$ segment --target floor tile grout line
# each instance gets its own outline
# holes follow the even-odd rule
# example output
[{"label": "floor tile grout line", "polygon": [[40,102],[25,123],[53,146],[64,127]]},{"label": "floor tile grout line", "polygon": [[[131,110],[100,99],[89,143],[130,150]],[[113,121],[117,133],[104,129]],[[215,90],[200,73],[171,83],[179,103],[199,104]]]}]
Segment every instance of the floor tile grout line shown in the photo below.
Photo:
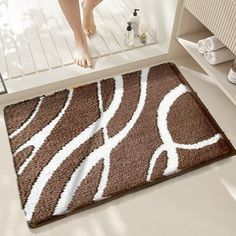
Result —
[{"label": "floor tile grout line", "polygon": [[[38,69],[37,69],[35,61],[33,56],[32,49],[30,45],[28,36],[26,32],[25,33],[25,28],[23,33],[24,35],[24,36],[27,40],[27,46],[29,49],[33,64],[34,68],[34,72],[30,73],[24,73],[24,76],[30,74],[38,73]],[[17,7],[19,7],[19,2],[16,0],[15,0],[16,2]]]},{"label": "floor tile grout line", "polygon": [[[56,45],[54,38],[52,36],[51,31],[50,33],[48,22],[44,13],[41,6],[39,8],[42,16],[47,27],[47,30],[53,43],[54,48],[58,58],[61,64],[62,65],[56,66],[59,67],[63,67],[64,65],[64,64],[60,56],[57,48]],[[51,69],[53,69],[52,67]]]},{"label": "floor tile grout line", "polygon": [[[48,60],[46,56],[46,53],[42,43],[42,38],[41,40],[40,34],[38,30],[38,27],[34,24],[33,27],[35,30],[38,37],[41,48],[45,59],[49,70],[50,66]],[[29,14],[31,18],[32,22],[35,23],[32,12],[31,5],[29,5],[29,0],[24,0],[26,5],[28,6],[29,10]]]},{"label": "floor tile grout line", "polygon": [[[103,36],[97,32],[96,32],[99,37],[104,43],[104,44],[106,47],[109,53],[107,54],[110,55],[112,54],[112,52],[109,48]],[[103,55],[106,56],[106,54]]]},{"label": "floor tile grout line", "polygon": [[[125,30],[123,29],[122,28],[113,15],[113,13],[112,15],[110,11],[108,11],[110,16],[114,21],[117,25],[118,27],[118,29],[119,27],[121,31]],[[107,10],[109,10],[109,7],[104,4],[105,5]]]},{"label": "floor tile grout line", "polygon": [[[60,30],[61,34],[63,37],[63,39],[66,44],[72,58],[73,61],[74,59],[73,52],[72,52],[70,47],[69,44],[68,40],[66,39],[64,31],[63,31],[61,26],[60,23],[59,24],[57,17],[55,20],[57,25]],[[46,1],[48,5],[47,6],[52,10],[51,0],[50,1]],[[63,22],[64,21],[63,17],[60,11],[59,13],[61,19],[62,17]]]},{"label": "floor tile grout line", "polygon": [[96,14],[98,14],[101,19],[104,26],[106,26],[106,29],[107,27],[114,40],[115,42],[116,40],[116,42],[119,47],[121,52],[123,51],[123,50],[119,42],[114,35],[111,29],[109,28],[111,27],[108,27],[105,21],[98,10],[96,9],[95,8]]},{"label": "floor tile grout line", "polygon": [[[123,48],[116,38],[116,37],[113,32],[114,31],[110,30],[114,38],[115,38],[118,43],[120,47],[122,52],[127,50],[125,47],[123,50]],[[101,18],[102,17],[103,18],[102,14],[98,8],[97,11]],[[118,24],[117,23],[112,16],[114,22],[116,23],[116,25]],[[110,29],[110,27],[106,24],[108,23],[105,23],[106,27],[108,27]],[[117,26],[119,29],[121,29],[121,28]]]},{"label": "floor tile grout line", "polygon": [[19,50],[17,44],[16,45],[15,35],[12,28],[12,22],[10,18],[9,12],[9,8],[6,4],[7,12],[7,17],[8,23],[10,27],[10,32],[11,36],[14,40],[13,39],[14,43],[14,46],[16,50],[17,57],[19,65],[16,66],[20,66],[21,75],[23,76],[24,75],[23,71],[22,64],[21,60],[19,56],[19,52],[18,52]]},{"label": "floor tile grout line", "polygon": [[11,78],[9,72],[9,67],[7,63],[7,61],[5,57],[5,49],[3,40],[1,36],[1,35],[0,33],[0,38],[2,46],[3,54],[3,58],[6,68],[7,74],[7,78],[3,80],[10,80]]}]

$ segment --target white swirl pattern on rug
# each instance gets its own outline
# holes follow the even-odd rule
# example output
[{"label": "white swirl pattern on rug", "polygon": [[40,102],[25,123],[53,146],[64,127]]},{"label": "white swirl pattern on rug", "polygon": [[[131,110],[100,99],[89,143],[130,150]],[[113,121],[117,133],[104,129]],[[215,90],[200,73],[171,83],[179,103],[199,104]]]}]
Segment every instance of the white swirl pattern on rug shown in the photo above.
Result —
[{"label": "white swirl pattern on rug", "polygon": [[[143,111],[147,96],[147,86],[149,69],[145,69],[141,71],[140,82],[140,90],[139,99],[137,103],[136,108],[130,119],[122,129],[112,137],[108,137],[107,125],[115,115],[121,104],[124,92],[123,76],[118,76],[114,78],[115,84],[114,96],[109,106],[105,112],[103,108],[103,101],[101,87],[101,83],[97,82],[97,90],[98,104],[100,112],[100,117],[81,132],[58,151],[43,168],[33,185],[26,201],[24,208],[27,221],[31,220],[38,203],[45,187],[55,172],[70,155],[83,144],[101,130],[103,135],[104,141],[103,145],[92,151],[88,156],[84,158],[80,165],[74,171],[61,193],[55,208],[53,215],[60,215],[68,213],[68,208],[83,180],[85,180],[94,168],[102,159],[103,163],[103,168],[96,194],[92,197],[94,201],[98,201],[104,199],[104,191],[107,185],[110,168],[110,157],[112,150],[117,147],[133,128]],[[167,152],[167,167],[162,175],[169,175],[178,171],[179,159],[177,149],[199,149],[217,143],[222,137],[220,133],[208,139],[194,144],[180,144],[174,142],[168,128],[167,119],[171,107],[178,98],[184,94],[190,91],[186,85],[180,84],[165,95],[160,104],[157,110],[157,125],[161,139],[163,143],[156,150],[151,157],[147,174],[146,181],[151,181],[152,174],[158,159],[163,152]],[[30,162],[34,157],[65,113],[71,103],[73,95],[73,90],[69,90],[68,96],[64,106],[55,118],[46,126],[40,131],[34,135],[14,152],[14,157],[21,151],[30,146],[34,148],[32,152],[22,165],[21,165],[17,174],[21,175]],[[26,122],[10,135],[10,138],[17,136],[31,123],[38,113],[44,97],[40,97],[35,110]]]},{"label": "white swirl pattern on rug", "polygon": [[31,190],[29,196],[25,205],[24,210],[26,215],[26,219],[29,221],[31,220],[34,210],[40,198],[42,192],[47,183],[52,176],[54,172],[58,169],[64,160],[73,153],[73,151],[80,147],[84,143],[90,138],[95,135],[98,131],[104,127],[106,127],[110,120],[114,116],[120,105],[122,100],[124,90],[123,86],[123,80],[122,76],[118,76],[114,78],[115,80],[115,91],[113,99],[110,105],[106,111],[102,114],[99,119],[89,126],[83,131],[68,143],[59,151],[53,156],[49,162],[43,169],[40,173]]},{"label": "white swirl pattern on rug", "polygon": [[160,156],[162,152],[166,151],[168,159],[166,168],[163,174],[166,176],[178,172],[179,158],[177,151],[177,148],[184,149],[198,149],[217,143],[222,136],[221,134],[217,134],[211,138],[200,142],[195,144],[179,144],[174,142],[168,128],[167,120],[169,111],[171,107],[177,99],[182,95],[190,91],[188,87],[182,84],[181,84],[172,90],[165,96],[161,102],[157,111],[157,124],[160,136],[163,142],[163,144],[158,147],[151,158],[150,165],[148,171],[147,177],[146,181],[151,181],[151,177],[157,160]]},{"label": "white swirl pattern on rug", "polygon": [[20,167],[17,173],[20,176],[31,161],[35,156],[42,146],[47,138],[51,133],[57,124],[63,116],[69,106],[73,96],[73,90],[69,90],[68,96],[64,106],[57,116],[46,126],[39,132],[34,135],[26,142],[17,149],[13,155],[16,156],[18,153],[31,146],[33,146],[33,151]]},{"label": "white swirl pattern on rug", "polygon": [[[93,167],[97,165],[99,161],[103,159],[104,163],[109,163],[111,151],[127,136],[127,134],[131,131],[141,114],[143,110],[145,104],[147,93],[147,82],[149,69],[144,69],[146,70],[142,70],[141,75],[140,87],[141,89],[138,103],[136,109],[133,114],[131,118],[124,128],[115,135],[107,140],[107,142],[103,145],[96,149],[87,156],[83,161],[79,167],[75,170],[61,195],[54,212],[53,215],[58,215],[65,214],[72,199],[77,189],[81,184],[84,179],[88,176]],[[97,201],[103,199],[103,193],[106,187],[108,181],[108,177],[109,171],[108,166],[105,164],[98,188],[97,192],[92,200]]]},{"label": "white swirl pattern on rug", "polygon": [[42,104],[44,97],[43,95],[42,97],[40,97],[37,105],[34,111],[28,120],[24,123],[17,129],[12,133],[9,136],[10,139],[12,139],[24,130],[33,120],[36,116],[40,110],[40,108]]}]

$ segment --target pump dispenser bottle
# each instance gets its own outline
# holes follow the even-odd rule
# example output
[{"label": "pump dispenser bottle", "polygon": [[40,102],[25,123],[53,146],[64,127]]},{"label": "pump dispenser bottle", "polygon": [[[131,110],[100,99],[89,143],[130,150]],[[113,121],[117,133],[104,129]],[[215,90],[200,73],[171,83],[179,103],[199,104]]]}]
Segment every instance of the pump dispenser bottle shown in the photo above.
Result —
[{"label": "pump dispenser bottle", "polygon": [[132,25],[131,22],[128,22],[127,30],[126,39],[126,43],[128,46],[132,46],[134,43],[134,32],[131,25]]},{"label": "pump dispenser bottle", "polygon": [[139,33],[140,19],[140,18],[137,12],[141,10],[138,9],[134,9],[134,11],[132,15],[131,14],[130,19],[131,25],[134,31],[134,37],[137,37]]}]

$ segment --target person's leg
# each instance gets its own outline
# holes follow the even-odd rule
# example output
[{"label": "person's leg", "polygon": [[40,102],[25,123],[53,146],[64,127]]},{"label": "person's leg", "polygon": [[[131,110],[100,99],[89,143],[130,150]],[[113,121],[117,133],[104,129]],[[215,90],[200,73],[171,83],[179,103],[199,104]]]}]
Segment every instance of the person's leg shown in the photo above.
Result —
[{"label": "person's leg", "polygon": [[75,46],[75,50],[74,54],[76,63],[81,66],[83,67],[87,67],[87,66],[91,67],[91,60],[85,34],[84,34],[80,16],[80,8],[78,0],[59,0],[59,3],[64,14],[74,33],[75,41],[76,41]]},{"label": "person's leg", "polygon": [[83,29],[85,34],[90,35],[94,34],[96,31],[96,26],[94,21],[93,10],[102,0],[81,0],[81,4],[83,11]]}]

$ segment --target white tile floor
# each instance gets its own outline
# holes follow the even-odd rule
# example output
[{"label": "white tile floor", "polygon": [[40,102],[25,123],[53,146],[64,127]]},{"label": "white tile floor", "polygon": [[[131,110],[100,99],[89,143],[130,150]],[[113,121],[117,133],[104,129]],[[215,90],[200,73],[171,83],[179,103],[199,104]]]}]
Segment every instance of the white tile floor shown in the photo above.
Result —
[{"label": "white tile floor", "polygon": [[[101,206],[74,215],[35,230],[28,230],[23,213],[21,209],[19,200],[15,174],[4,122],[2,108],[0,110],[0,132],[1,136],[0,147],[1,152],[0,165],[0,236],[28,236],[32,235],[49,236],[53,235],[62,236],[66,235],[75,236],[79,235],[84,236],[141,236],[145,235],[152,236],[185,236],[207,236],[211,235],[218,236],[234,236],[236,231],[236,226],[235,222],[236,216],[236,157],[229,158],[165,182],[160,184],[110,202]],[[186,58],[183,60],[175,60],[184,75],[201,98],[216,120],[232,142],[236,147],[236,125],[235,121],[236,113],[236,108],[212,82],[208,77],[191,69],[199,69],[190,58]]]},{"label": "white tile floor", "polygon": [[[12,79],[36,73],[53,69],[54,70],[61,67],[70,65],[74,63],[73,54],[74,41],[72,32],[62,13],[57,0],[20,0],[0,0],[0,70],[5,80]],[[125,38],[124,34],[127,26],[128,17],[133,9],[128,5],[131,3],[124,0],[104,0],[98,7],[95,12],[95,16],[98,30],[96,34],[88,39],[90,50],[93,58],[101,57],[145,46],[137,39],[133,47],[128,47],[125,43]],[[154,29],[149,28],[147,45],[157,44],[153,33]]]}]

